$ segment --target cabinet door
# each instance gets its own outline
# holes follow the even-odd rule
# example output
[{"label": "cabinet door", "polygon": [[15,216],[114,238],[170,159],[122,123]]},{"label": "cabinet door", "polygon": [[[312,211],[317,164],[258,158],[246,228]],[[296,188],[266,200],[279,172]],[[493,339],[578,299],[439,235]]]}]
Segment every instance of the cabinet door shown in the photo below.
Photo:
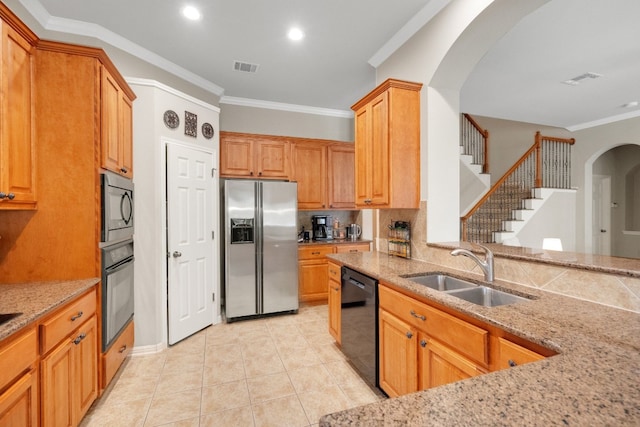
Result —
[{"label": "cabinet door", "polygon": [[328,147],[327,155],[328,159],[328,206],[332,209],[351,209],[355,208],[355,151],[354,146],[344,144],[339,145],[332,145]]},{"label": "cabinet door", "polygon": [[418,391],[417,376],[417,332],[410,325],[380,308],[379,315],[379,380],[380,386],[390,397],[394,397]]},{"label": "cabinet door", "polygon": [[328,287],[327,283],[328,273],[328,264],[326,258],[321,259],[299,261],[299,299],[301,302],[312,301],[327,301],[328,293]]},{"label": "cabinet door", "polygon": [[19,380],[3,393],[0,396],[0,426],[14,426],[27,427],[39,425],[38,420],[38,369],[27,372]]},{"label": "cabinet door", "polygon": [[120,99],[119,139],[121,146],[121,154],[120,167],[122,175],[132,179],[133,175],[133,145],[132,102],[122,92]]},{"label": "cabinet door", "polygon": [[35,209],[35,167],[34,146],[32,138],[32,45],[11,27],[0,20],[2,32],[2,40],[0,45],[2,66],[0,73],[1,79],[0,95],[1,99],[0,138],[0,193],[5,193],[0,200],[0,209]]},{"label": "cabinet door", "polygon": [[220,141],[220,149],[221,153],[220,160],[220,172],[221,176],[238,177],[250,177],[254,176],[253,160],[254,158],[254,143],[249,139],[228,139],[222,133]]},{"label": "cabinet door", "polygon": [[98,371],[97,367],[98,359],[97,349],[98,349],[96,316],[94,316],[84,324],[77,334],[74,343],[74,359],[75,369],[73,380],[73,385],[77,394],[75,400],[77,403],[77,410],[76,417],[77,423],[84,416],[96,398],[98,391]]},{"label": "cabinet door", "polygon": [[103,66],[102,71],[101,104],[101,161],[102,167],[113,172],[120,173],[121,146],[118,124],[119,118],[120,93],[118,84],[108,71]]},{"label": "cabinet door", "polygon": [[370,200],[369,196],[371,192],[371,172],[370,151],[371,147],[370,140],[371,116],[369,106],[365,106],[355,112],[355,199],[357,207],[367,207]]},{"label": "cabinet door", "polygon": [[544,359],[544,356],[516,344],[503,338],[498,338],[497,343],[497,369],[503,369]]},{"label": "cabinet door", "polygon": [[73,408],[74,392],[72,380],[72,376],[75,368],[73,362],[73,351],[74,344],[70,339],[66,339],[46,357],[41,362],[42,383],[41,384],[42,390],[41,394],[42,398],[41,413],[42,411],[42,422],[43,426],[70,426],[74,425]]},{"label": "cabinet door", "polygon": [[289,178],[290,143],[285,141],[260,141],[257,146],[254,160],[258,177],[269,178],[281,178],[285,179]]},{"label": "cabinet door", "polygon": [[327,149],[325,146],[312,144],[294,144],[292,157],[294,168],[294,178],[298,185],[298,209],[325,209],[327,206],[326,194],[327,170]]},{"label": "cabinet door", "polygon": [[479,375],[483,373],[482,369],[458,353],[421,333],[418,350],[419,352],[419,389],[424,389],[446,384]]},{"label": "cabinet door", "polygon": [[329,322],[329,332],[339,345],[341,342],[341,284],[334,280],[328,280],[328,300]]},{"label": "cabinet door", "polygon": [[375,206],[387,206],[389,202],[389,140],[388,106],[388,93],[384,92],[373,100],[370,105],[371,111],[371,117],[370,160],[371,164],[370,169],[370,177],[371,181],[369,198],[371,199],[370,205]]}]

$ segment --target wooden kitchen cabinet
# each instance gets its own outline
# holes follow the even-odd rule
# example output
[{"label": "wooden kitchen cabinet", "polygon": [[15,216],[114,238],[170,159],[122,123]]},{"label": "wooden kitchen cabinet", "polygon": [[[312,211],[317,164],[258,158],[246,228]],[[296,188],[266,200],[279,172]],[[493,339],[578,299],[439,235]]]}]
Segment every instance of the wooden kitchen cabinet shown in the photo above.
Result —
[{"label": "wooden kitchen cabinet", "polygon": [[301,143],[295,143],[292,150],[292,156],[294,168],[294,173],[293,180],[297,182],[298,192],[298,208],[314,210],[327,209],[329,205],[327,198],[327,147],[321,144]]},{"label": "wooden kitchen cabinet", "polygon": [[355,113],[355,170],[356,206],[360,208],[419,208],[420,191],[420,91],[423,84],[388,79],[351,107]]},{"label": "wooden kitchen cabinet", "polygon": [[98,394],[98,336],[96,310],[96,293],[95,289],[75,299],[56,311],[40,324],[40,344],[42,356],[40,365],[42,402],[41,406],[42,422],[43,426],[77,426],[86,413]]},{"label": "wooden kitchen cabinet", "polygon": [[366,252],[370,252],[370,244],[363,242],[354,242],[352,243],[348,243],[336,245],[336,253],[349,253]]},{"label": "wooden kitchen cabinet", "polygon": [[37,333],[35,327],[31,327],[17,336],[0,345],[0,391],[5,390],[0,393],[0,426],[33,426],[38,425],[38,371],[37,366],[38,352]]},{"label": "wooden kitchen cabinet", "polygon": [[220,132],[220,177],[251,178],[256,179],[260,178],[283,179],[289,179],[290,173],[290,155],[291,145],[289,141],[283,138],[260,135],[226,132]]},{"label": "wooden kitchen cabinet", "polygon": [[16,23],[15,27],[0,19],[2,38],[0,45],[1,64],[0,69],[0,117],[0,210],[27,210],[36,208],[36,171],[34,137],[32,133],[33,112],[33,54],[35,50],[32,43],[37,38],[27,28]]},{"label": "wooden kitchen cabinet", "polygon": [[328,282],[328,306],[329,328],[329,332],[339,345],[341,342],[341,266],[329,261],[328,266],[329,279]]},{"label": "wooden kitchen cabinet", "polygon": [[105,67],[101,67],[101,122],[101,160],[103,168],[119,174],[129,178],[133,177],[132,100]]},{"label": "wooden kitchen cabinet", "polygon": [[506,339],[501,337],[497,338],[496,355],[496,370],[504,369],[540,360],[545,358],[545,356],[521,346]]},{"label": "wooden kitchen cabinet", "polygon": [[293,178],[298,184],[298,208],[303,210],[340,209],[355,209],[354,177],[355,157],[353,144],[345,143],[328,143],[318,140],[310,140],[306,142],[295,142],[293,146],[293,157],[294,173]]},{"label": "wooden kitchen cabinet", "polygon": [[134,323],[132,320],[116,339],[111,346],[102,356],[102,364],[103,368],[102,373],[102,384],[109,384],[126,358],[132,351],[134,343]]},{"label": "wooden kitchen cabinet", "polygon": [[488,346],[489,332],[480,328],[380,284],[378,291],[379,301],[380,387],[392,397],[448,383],[487,372],[488,364]]}]

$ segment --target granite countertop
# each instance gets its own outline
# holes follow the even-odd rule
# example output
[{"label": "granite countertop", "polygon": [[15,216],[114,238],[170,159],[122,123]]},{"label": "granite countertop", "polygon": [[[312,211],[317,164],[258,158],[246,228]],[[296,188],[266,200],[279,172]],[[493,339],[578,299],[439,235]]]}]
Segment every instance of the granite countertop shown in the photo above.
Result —
[{"label": "granite countertop", "polygon": [[22,313],[22,314],[0,325],[0,341],[1,341],[59,307],[92,287],[101,281],[98,277],[88,279],[44,282],[35,282],[19,284],[0,284],[0,313]]},{"label": "granite countertop", "polygon": [[419,392],[323,416],[320,420],[320,427],[352,425],[364,426],[491,425],[565,426],[626,425],[640,425],[640,314],[498,280],[494,282],[493,287],[530,297],[531,301],[490,308],[479,306],[414,283],[400,276],[429,272],[441,272],[478,282],[479,277],[430,263],[393,257],[377,252],[334,254],[328,256],[345,265],[493,325],[558,352],[550,358]]},{"label": "granite countertop", "polygon": [[[582,269],[599,272],[623,275],[640,278],[640,259],[607,256],[601,255],[539,249],[526,247],[508,246],[500,244],[485,244],[496,256],[524,261],[539,262],[548,264]],[[470,250],[482,252],[477,245],[467,242],[447,242],[443,243],[428,243],[429,246],[437,247],[446,249],[465,248]]]},{"label": "granite countertop", "polygon": [[371,240],[361,239],[356,240],[346,239],[334,239],[330,240],[316,240],[318,241],[311,240],[303,242],[297,242],[300,247],[306,246],[321,245],[335,245],[350,244],[367,243],[371,243]]}]

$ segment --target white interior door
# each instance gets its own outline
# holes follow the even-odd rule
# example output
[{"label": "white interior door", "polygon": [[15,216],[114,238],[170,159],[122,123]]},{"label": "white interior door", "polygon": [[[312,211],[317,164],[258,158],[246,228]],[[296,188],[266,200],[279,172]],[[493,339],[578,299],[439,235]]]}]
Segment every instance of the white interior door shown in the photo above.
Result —
[{"label": "white interior door", "polygon": [[168,300],[168,341],[171,345],[212,324],[214,319],[214,309],[213,296],[217,265],[214,259],[213,221],[215,217],[214,212],[214,180],[212,176],[213,154],[176,144],[167,144],[167,212]]},{"label": "white interior door", "polygon": [[611,176],[595,175],[593,177],[593,232],[593,252],[602,255],[610,255],[611,251]]}]

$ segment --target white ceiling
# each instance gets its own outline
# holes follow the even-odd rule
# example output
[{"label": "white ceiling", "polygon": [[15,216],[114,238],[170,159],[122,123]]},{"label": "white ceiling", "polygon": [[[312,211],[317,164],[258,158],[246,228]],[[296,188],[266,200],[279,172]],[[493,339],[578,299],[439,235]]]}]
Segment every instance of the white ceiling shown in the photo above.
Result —
[{"label": "white ceiling", "polygon": [[[162,66],[228,99],[245,99],[327,109],[325,113],[348,114],[349,107],[375,86],[375,66],[450,0],[189,0],[204,13],[201,22],[187,22],[179,14],[186,0],[19,0],[45,28],[97,37]],[[575,129],[640,114],[640,107],[625,109],[620,106],[640,98],[640,0],[553,0],[520,22],[485,55],[463,87],[461,101],[463,111],[479,115]],[[259,64],[258,72],[253,75],[232,70],[235,60]],[[560,83],[587,72],[603,74],[599,79],[584,79],[577,87]],[[299,25],[307,36],[295,44],[285,37],[291,25]]]}]

